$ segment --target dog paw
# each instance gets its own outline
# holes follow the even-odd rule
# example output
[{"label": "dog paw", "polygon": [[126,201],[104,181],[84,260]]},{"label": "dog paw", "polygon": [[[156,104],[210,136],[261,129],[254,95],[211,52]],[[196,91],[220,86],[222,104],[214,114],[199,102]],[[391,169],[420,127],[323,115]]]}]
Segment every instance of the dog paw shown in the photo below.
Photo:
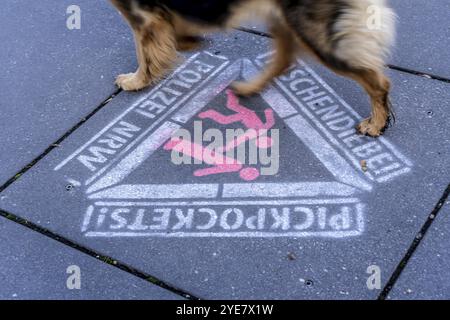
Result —
[{"label": "dog paw", "polygon": [[359,125],[358,125],[356,129],[358,133],[364,135],[372,137],[377,137],[381,136],[384,132],[385,126],[386,128],[385,124],[380,126],[381,125],[376,125],[372,123],[370,118],[363,120]]},{"label": "dog paw", "polygon": [[236,81],[231,84],[231,88],[235,94],[236,94],[240,96],[250,96],[258,93],[261,89],[253,84],[248,82],[242,82]]},{"label": "dog paw", "polygon": [[141,77],[140,77],[135,73],[130,73],[128,74],[122,74],[117,77],[115,82],[118,87],[121,88],[126,91],[137,91],[142,89],[150,83]]}]

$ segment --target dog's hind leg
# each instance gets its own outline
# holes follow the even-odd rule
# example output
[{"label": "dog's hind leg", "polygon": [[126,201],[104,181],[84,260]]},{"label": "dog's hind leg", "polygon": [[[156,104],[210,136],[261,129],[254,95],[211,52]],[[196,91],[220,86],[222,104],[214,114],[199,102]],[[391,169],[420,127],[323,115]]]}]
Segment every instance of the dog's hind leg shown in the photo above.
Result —
[{"label": "dog's hind leg", "polygon": [[133,12],[127,11],[125,15],[133,30],[135,40],[137,57],[139,66],[136,72],[128,74],[119,75],[116,80],[116,84],[121,88],[127,91],[137,91],[157,81],[169,71],[170,71],[177,58],[175,33],[168,14],[157,9],[153,11],[146,11],[134,8]]},{"label": "dog's hind leg", "polygon": [[[331,53],[323,54],[327,59],[321,61],[336,73],[352,79],[359,83],[369,95],[371,102],[371,116],[360,123],[356,129],[361,134],[373,137],[377,137],[383,134],[388,124],[390,116],[394,117],[392,108],[389,97],[391,84],[389,79],[383,72],[383,65],[370,67],[363,65],[355,65],[355,59],[351,56],[347,59],[343,59],[342,54],[338,57]],[[363,53],[360,52],[359,59],[363,59]],[[356,48],[353,49],[357,52]]]},{"label": "dog's hind leg", "polygon": [[[328,0],[316,0],[312,1],[283,1],[283,12],[290,27],[295,31],[300,43],[323,63],[337,73],[355,80],[364,87],[370,97],[372,109],[370,118],[363,120],[356,129],[362,134],[376,137],[382,134],[388,123],[389,116],[393,114],[389,100],[390,82],[384,73],[385,62],[395,34],[395,13],[385,5],[385,0],[346,0],[342,1]],[[372,23],[373,17],[372,10],[376,6],[378,19],[376,23]]]},{"label": "dog's hind leg", "polygon": [[[356,44],[349,52],[348,59],[342,53],[338,56],[334,52],[322,53],[322,62],[336,73],[354,80],[362,86],[370,97],[371,105],[371,116],[363,120],[356,128],[358,133],[373,137],[377,137],[383,134],[388,124],[390,116],[394,117],[393,111],[389,97],[391,85],[389,78],[383,72],[384,67],[381,60],[372,60],[370,55],[364,55],[364,51],[359,51]],[[358,62],[364,61],[365,58],[367,62],[358,64]]]},{"label": "dog's hind leg", "polygon": [[365,89],[369,96],[371,101],[371,116],[360,123],[357,127],[357,131],[362,134],[377,137],[382,135],[388,124],[389,117],[394,116],[391,104],[389,98],[391,84],[389,79],[384,73],[385,56],[388,49],[388,39],[389,35],[386,31],[377,33],[377,31],[364,30],[360,27],[343,33],[334,43],[333,48],[327,52],[322,52],[322,56],[328,66],[338,73],[351,78],[356,81]]},{"label": "dog's hind leg", "polygon": [[269,82],[276,77],[284,73],[289,68],[295,57],[297,49],[297,44],[294,39],[295,37],[289,27],[280,22],[274,22],[271,27],[271,33],[274,39],[273,39],[275,50],[274,55],[271,61],[265,70],[255,78],[247,82],[234,82],[232,85],[232,89],[236,94],[244,96],[249,96],[257,93],[264,89]]},{"label": "dog's hind leg", "polygon": [[361,134],[377,137],[383,133],[388,124],[389,118],[390,116],[394,116],[392,108],[389,100],[390,82],[389,80],[382,72],[373,70],[362,70],[349,75],[362,85],[370,96],[372,109],[371,113],[371,117],[364,120],[357,126],[357,131]]}]

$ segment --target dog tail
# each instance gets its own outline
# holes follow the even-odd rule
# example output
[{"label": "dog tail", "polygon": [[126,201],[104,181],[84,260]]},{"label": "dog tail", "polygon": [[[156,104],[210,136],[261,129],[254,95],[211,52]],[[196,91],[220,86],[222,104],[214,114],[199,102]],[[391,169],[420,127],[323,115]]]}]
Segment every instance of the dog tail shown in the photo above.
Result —
[{"label": "dog tail", "polygon": [[390,50],[395,39],[395,32],[396,16],[394,12],[387,4],[385,0],[347,0],[349,6],[344,9],[333,26],[333,43],[335,43],[334,54],[337,58],[340,58],[356,68],[365,68],[373,70],[378,70],[383,67],[390,53]]}]

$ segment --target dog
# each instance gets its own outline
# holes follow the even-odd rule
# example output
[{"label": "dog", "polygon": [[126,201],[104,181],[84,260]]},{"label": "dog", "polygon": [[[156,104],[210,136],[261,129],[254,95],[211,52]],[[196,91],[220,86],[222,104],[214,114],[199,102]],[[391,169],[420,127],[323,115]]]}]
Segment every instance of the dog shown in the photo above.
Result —
[{"label": "dog", "polygon": [[139,66],[136,72],[117,76],[116,84],[125,91],[139,90],[158,81],[172,69],[177,60],[177,51],[194,50],[200,46],[202,34],[222,29],[235,28],[250,17],[256,17],[267,24],[274,43],[275,50],[274,57],[265,70],[256,78],[248,82],[234,82],[231,87],[238,95],[247,96],[258,93],[274,78],[283,74],[295,60],[299,53],[310,53],[326,66],[338,74],[351,78],[360,84],[369,95],[372,107],[371,116],[360,123],[356,128],[359,133],[374,137],[380,136],[388,125],[393,114],[389,96],[391,86],[389,78],[384,74],[385,62],[394,39],[395,31],[395,13],[387,4],[385,0],[110,0],[126,19],[133,30]]}]

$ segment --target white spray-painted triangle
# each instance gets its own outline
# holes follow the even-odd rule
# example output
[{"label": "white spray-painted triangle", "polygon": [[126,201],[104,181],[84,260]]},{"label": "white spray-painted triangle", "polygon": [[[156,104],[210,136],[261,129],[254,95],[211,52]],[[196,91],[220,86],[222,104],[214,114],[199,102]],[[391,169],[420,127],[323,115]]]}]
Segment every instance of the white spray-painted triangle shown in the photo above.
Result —
[{"label": "white spray-painted triangle", "polygon": [[246,80],[250,79],[259,71],[249,59],[242,59],[231,65],[221,73],[196,95],[189,100],[169,121],[164,122],[158,129],[151,133],[138,145],[113,167],[89,187],[87,191],[90,199],[153,199],[196,198],[213,198],[217,197],[228,198],[251,198],[271,194],[275,197],[350,196],[361,190],[370,191],[372,187],[370,182],[358,173],[321,135],[274,86],[270,86],[260,95],[296,135],[312,152],[339,182],[309,182],[287,183],[252,183],[224,184],[221,192],[218,184],[177,185],[167,184],[135,185],[118,185],[156,151],[181,127],[178,123],[186,123],[235,80],[241,75]]},{"label": "white spray-painted triangle", "polygon": [[[171,121],[167,121],[162,124],[160,128],[148,135],[141,144],[136,147],[130,152],[114,167],[107,172],[99,179],[87,189],[87,193],[91,193],[111,186],[119,183],[140,165],[166,142],[181,126]],[[237,61],[226,69],[205,88],[199,92],[196,96],[189,100],[183,107],[172,119],[178,122],[185,123],[212,100],[216,96],[227,87],[239,76],[242,66],[242,61]]]}]

